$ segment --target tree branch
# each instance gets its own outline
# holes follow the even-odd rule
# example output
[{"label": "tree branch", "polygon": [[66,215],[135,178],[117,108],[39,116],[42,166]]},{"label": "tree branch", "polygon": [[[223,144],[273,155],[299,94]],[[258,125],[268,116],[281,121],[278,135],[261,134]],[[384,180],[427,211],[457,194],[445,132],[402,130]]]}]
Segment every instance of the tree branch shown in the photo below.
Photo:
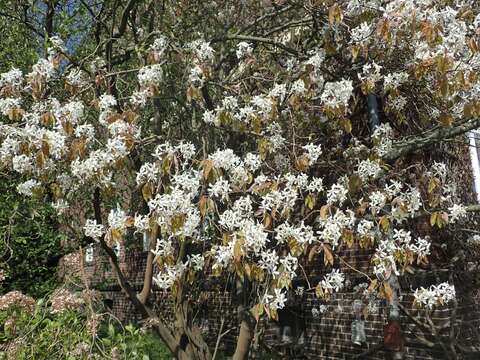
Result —
[{"label": "tree branch", "polygon": [[475,119],[463,123],[454,127],[448,128],[440,128],[429,131],[424,136],[417,136],[409,140],[399,142],[393,145],[393,149],[385,155],[382,158],[388,162],[392,162],[399,158],[417,150],[419,150],[427,146],[445,139],[450,139],[463,134],[469,131],[480,127],[480,119]]},{"label": "tree branch", "polygon": [[[137,311],[141,314],[143,318],[149,318],[158,319],[158,318],[151,309],[142,303],[139,299],[120,268],[116,254],[106,243],[104,237],[100,237],[99,242],[101,247],[108,256],[117,278],[118,283],[124,292],[125,292]],[[160,337],[167,345],[171,349],[175,349],[177,346],[177,341],[165,324],[157,321],[155,325],[155,329]],[[98,225],[102,223],[101,212],[101,197],[99,188],[96,188],[94,192],[93,206],[96,220]]]},{"label": "tree branch", "polygon": [[138,295],[139,300],[144,304],[146,303],[152,287],[153,273],[153,261],[155,256],[152,251],[155,247],[156,241],[157,240],[158,226],[155,226],[153,230],[152,230],[149,235],[147,231],[148,240],[149,240],[147,259],[146,262],[146,267],[144,275],[143,287],[141,291]]},{"label": "tree branch", "polygon": [[213,43],[228,40],[240,40],[252,42],[256,43],[260,43],[269,44],[284,50],[289,53],[294,55],[299,56],[299,52],[298,51],[272,39],[262,37],[243,35],[227,35],[227,36],[216,38],[210,41]]}]

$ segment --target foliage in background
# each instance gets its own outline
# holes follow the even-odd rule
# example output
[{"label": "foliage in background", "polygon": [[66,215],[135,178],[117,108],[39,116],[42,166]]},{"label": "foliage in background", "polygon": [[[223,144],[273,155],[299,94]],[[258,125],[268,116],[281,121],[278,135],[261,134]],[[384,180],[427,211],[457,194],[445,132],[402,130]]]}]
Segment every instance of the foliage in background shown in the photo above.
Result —
[{"label": "foliage in background", "polygon": [[11,290],[19,290],[35,297],[40,297],[52,290],[56,284],[56,269],[57,261],[50,261],[61,249],[61,237],[58,233],[53,210],[37,202],[20,197],[15,188],[17,183],[16,179],[3,177],[0,183],[0,266],[4,272],[5,280],[0,283],[0,293],[5,293]]},{"label": "foliage in background", "polygon": [[168,351],[154,334],[148,330],[137,328],[131,325],[122,328],[118,321],[105,314],[101,315],[92,313],[88,309],[89,300],[83,301],[86,297],[60,290],[47,299],[42,299],[36,302],[31,298],[14,291],[0,298],[0,359],[31,359],[42,360],[65,359],[69,360],[76,359],[128,359],[155,360],[172,359]]},{"label": "foliage in background", "polygon": [[[60,248],[60,238],[57,231],[54,213],[50,208],[45,206],[41,203],[28,200],[18,194],[16,187],[23,179],[0,173],[0,267],[3,271],[4,281],[0,281],[0,294],[16,289],[35,297],[43,296],[54,288],[56,284],[56,262],[51,262],[52,254],[58,254]],[[2,16],[0,20],[0,27],[3,37],[0,49],[0,72],[6,71],[13,66],[24,69],[32,65],[38,58],[38,50],[40,45],[37,38],[33,37],[31,31],[22,23],[14,19]],[[2,9],[7,5],[5,1],[0,2]]]}]

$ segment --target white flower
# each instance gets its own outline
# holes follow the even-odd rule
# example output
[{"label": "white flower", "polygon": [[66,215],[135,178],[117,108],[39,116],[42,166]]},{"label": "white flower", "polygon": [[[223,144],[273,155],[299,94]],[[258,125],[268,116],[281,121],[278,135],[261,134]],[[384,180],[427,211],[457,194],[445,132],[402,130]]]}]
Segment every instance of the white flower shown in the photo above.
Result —
[{"label": "white flower", "polygon": [[85,72],[80,69],[72,69],[68,74],[66,77],[66,81],[71,85],[79,87],[86,84],[87,82],[86,78],[87,76]]},{"label": "white flower", "polygon": [[194,157],[196,151],[195,146],[193,143],[189,142],[185,142],[181,141],[175,148],[175,150],[179,153],[180,153],[183,158],[184,161],[188,161]]},{"label": "white flower", "polygon": [[13,157],[12,160],[13,169],[18,172],[22,174],[31,171],[33,168],[32,159],[26,155],[21,154],[23,155],[18,155]]},{"label": "white flower", "polygon": [[305,288],[302,286],[298,286],[295,290],[295,294],[298,296],[303,296]]},{"label": "white flower", "polygon": [[413,217],[415,213],[415,212],[419,210],[422,204],[421,196],[419,191],[415,188],[410,190],[406,195],[405,193],[405,199],[407,202],[407,209],[410,214],[411,217]]},{"label": "white flower", "polygon": [[146,90],[134,91],[132,94],[130,98],[130,103],[134,106],[138,107],[142,107],[146,105],[148,99],[151,95],[151,93],[149,89],[144,89]]},{"label": "white flower", "polygon": [[214,166],[218,168],[222,168],[228,171],[240,164],[240,158],[236,155],[234,153],[232,149],[226,149],[224,150],[218,150],[214,153],[209,156],[209,159],[214,162]]},{"label": "white flower", "polygon": [[164,36],[159,36],[158,38],[154,40],[153,44],[150,45],[149,49],[153,52],[159,57],[161,57],[164,53],[168,45],[168,39]]},{"label": "white flower", "polygon": [[327,107],[335,109],[340,108],[342,105],[345,109],[345,112],[348,108],[348,104],[349,100],[352,95],[353,91],[353,86],[351,80],[343,80],[336,82],[329,82],[325,84],[324,91],[321,96],[321,100],[323,104]]},{"label": "white flower", "polygon": [[59,118],[63,118],[73,124],[78,124],[82,118],[84,114],[84,104],[80,101],[72,101],[63,105],[59,110],[54,113]]},{"label": "white flower", "polygon": [[136,214],[134,218],[134,227],[140,232],[144,232],[148,230],[150,226],[149,225],[150,219],[148,215],[146,215]]},{"label": "white flower", "polygon": [[296,270],[298,267],[298,259],[288,254],[288,255],[284,257],[279,260],[282,268],[283,269],[283,273],[282,274],[288,278],[290,280],[292,280],[296,275]]},{"label": "white flower", "polygon": [[282,293],[282,289],[274,289],[274,295],[265,294],[264,299],[264,303],[268,305],[271,309],[277,310],[282,309],[284,308],[287,300],[286,293]]},{"label": "white flower", "polygon": [[318,177],[315,177],[309,182],[307,186],[307,190],[314,193],[318,193],[323,191],[324,190],[323,183],[323,179]]},{"label": "white flower", "polygon": [[193,255],[188,255],[186,264],[188,268],[189,267],[193,268],[194,271],[202,271],[204,266],[205,261],[204,257],[200,254],[195,254]]},{"label": "white flower", "polygon": [[45,80],[49,80],[55,73],[55,69],[52,63],[46,59],[39,59],[36,64],[35,63],[32,67],[32,71],[29,75],[28,73],[28,78],[32,78],[41,77],[45,79]]},{"label": "white flower", "polygon": [[311,65],[316,69],[320,68],[325,59],[326,54],[324,49],[320,49],[316,51],[315,51],[314,55],[309,58],[305,63],[305,65]]},{"label": "white flower", "polygon": [[436,305],[440,305],[445,304],[455,299],[456,294],[454,286],[445,282],[438,285],[433,285],[428,288],[422,288],[416,289],[414,293],[415,303],[420,306],[424,306],[428,309],[432,309]]},{"label": "white flower", "polygon": [[243,234],[245,250],[254,252],[252,253],[258,254],[264,249],[266,245],[269,241],[268,234],[265,230],[262,224],[257,223],[252,221],[246,221],[242,224],[241,231]]},{"label": "white flower", "polygon": [[171,288],[177,277],[177,270],[175,267],[171,267],[166,265],[165,266],[157,275],[153,277],[153,279],[155,283],[160,289],[165,290]]},{"label": "white flower", "polygon": [[21,194],[27,196],[32,196],[32,193],[33,189],[39,187],[41,184],[37,181],[33,179],[31,179],[24,182],[22,183],[17,186],[17,191]]},{"label": "white flower", "polygon": [[202,117],[204,122],[208,124],[217,124],[217,115],[215,111],[211,110],[206,110],[203,114],[203,116]]},{"label": "white flower", "polygon": [[446,179],[447,175],[447,168],[445,163],[439,162],[434,162],[431,167],[431,172],[428,173],[432,175],[432,176],[437,177],[442,180],[444,181]]},{"label": "white flower", "polygon": [[305,94],[306,90],[304,81],[302,79],[298,79],[292,84],[291,89],[291,93],[295,94],[300,96]]},{"label": "white flower", "polygon": [[245,157],[244,162],[245,166],[252,172],[256,171],[261,165],[261,161],[260,156],[252,153],[247,153]]},{"label": "white flower", "polygon": [[188,212],[184,223],[182,227],[173,234],[177,236],[192,237],[197,231],[197,229],[200,224],[201,219],[199,211],[197,209],[193,209]]},{"label": "white flower", "polygon": [[151,251],[155,256],[160,257],[166,256],[170,255],[174,251],[172,243],[168,239],[160,238],[162,239],[157,239],[156,246],[154,250],[152,249]]},{"label": "white flower", "polygon": [[104,94],[100,96],[99,101],[100,110],[103,112],[104,111],[109,111],[109,110],[117,105],[117,102],[114,96],[108,94]]},{"label": "white flower", "polygon": [[173,185],[178,188],[183,190],[186,194],[191,194],[190,197],[194,196],[198,193],[198,189],[200,185],[201,175],[200,171],[191,170],[183,172],[177,173],[173,175],[171,180]]},{"label": "white flower", "polygon": [[385,75],[384,78],[384,88],[387,89],[395,89],[399,87],[400,85],[408,80],[408,73],[404,72],[398,72],[394,73],[390,73]]},{"label": "white flower", "polygon": [[296,240],[299,244],[307,243],[311,244],[315,240],[312,228],[309,226],[305,226],[302,221],[298,226],[293,226],[287,223],[284,223],[280,225],[275,229],[276,233],[276,239],[279,244],[286,243],[290,240]]},{"label": "white flower", "polygon": [[266,250],[261,252],[260,257],[261,255],[261,258],[258,263],[260,268],[261,268],[269,272],[274,278],[278,277],[279,273],[278,269],[279,263],[279,258],[275,251],[273,250]]},{"label": "white flower", "polygon": [[400,95],[400,96],[393,97],[389,97],[388,102],[388,104],[392,109],[397,111],[398,112],[402,111],[406,105],[407,103],[407,98],[405,97]]},{"label": "white flower", "polygon": [[320,225],[324,228],[322,230],[317,232],[317,233],[324,241],[328,243],[334,248],[338,245],[339,240],[342,234],[342,227],[338,222],[333,219],[329,218]]},{"label": "white flower", "polygon": [[395,197],[401,190],[403,186],[401,183],[395,180],[391,180],[391,181],[390,185],[386,185],[385,188],[385,190],[389,197]]},{"label": "white flower", "polygon": [[425,257],[430,254],[430,249],[431,243],[429,239],[427,238],[417,238],[416,240],[416,244],[410,244],[408,247],[411,251],[415,253],[419,258]]},{"label": "white flower", "polygon": [[196,57],[198,61],[203,62],[209,62],[213,60],[214,56],[214,52],[215,52],[208,42],[198,39],[200,40],[196,40],[189,44],[189,47],[193,50]]},{"label": "white flower", "polygon": [[198,87],[202,86],[204,82],[204,71],[202,67],[200,65],[196,64],[190,70],[189,78],[189,82],[193,84]]},{"label": "white flower", "polygon": [[123,231],[128,227],[128,217],[125,212],[125,211],[120,208],[117,205],[117,208],[111,210],[108,216],[108,223],[111,228],[116,230]]},{"label": "white flower", "polygon": [[372,234],[372,229],[374,229],[374,224],[373,222],[368,220],[362,219],[357,226],[357,233],[362,237],[370,237],[374,234]]},{"label": "white flower", "polygon": [[403,229],[393,229],[393,239],[399,243],[402,244],[409,244],[411,241],[411,235],[410,231],[407,231]]},{"label": "white flower", "polygon": [[370,194],[370,207],[373,213],[377,212],[385,206],[386,202],[386,197],[382,192],[378,191],[375,191]]},{"label": "white flower", "polygon": [[373,33],[372,26],[373,25],[366,23],[368,22],[363,22],[358,26],[351,31],[351,43],[362,45],[367,43],[368,41],[369,36]]},{"label": "white flower", "polygon": [[327,203],[330,204],[337,202],[341,204],[346,200],[346,196],[348,192],[348,189],[343,185],[339,183],[335,183],[331,187],[327,192]]},{"label": "white flower", "polygon": [[360,81],[370,84],[371,86],[375,86],[375,83],[381,80],[382,77],[381,72],[382,66],[379,65],[374,62],[366,64],[365,64],[362,69],[362,73],[357,75]]},{"label": "white flower", "polygon": [[155,65],[146,66],[140,69],[138,75],[138,79],[140,86],[144,88],[150,86],[155,86],[159,85],[162,79],[163,73],[162,69],[160,64],[153,64]]},{"label": "white flower", "polygon": [[370,178],[375,178],[381,172],[381,168],[379,164],[376,162],[368,159],[361,161],[358,165],[357,172],[359,176],[362,180],[366,181]]},{"label": "white flower", "polygon": [[236,53],[237,58],[240,59],[241,59],[252,54],[253,50],[250,43],[242,41],[243,42],[238,43]]},{"label": "white flower", "polygon": [[19,98],[0,98],[0,113],[5,116],[9,116],[8,115],[11,110],[20,108],[21,104],[21,99]]},{"label": "white flower", "polygon": [[210,184],[208,189],[210,196],[221,198],[219,199],[224,200],[228,199],[228,195],[231,190],[229,182],[221,177],[213,184]]},{"label": "white flower", "polygon": [[269,95],[269,96],[274,98],[278,98],[280,102],[283,101],[284,98],[286,94],[286,84],[275,84],[273,88],[270,90]]},{"label": "white flower", "polygon": [[65,46],[64,42],[59,36],[55,35],[53,37],[52,35],[49,39],[52,45],[57,49],[61,51],[65,51]]},{"label": "white flower", "polygon": [[393,135],[393,131],[390,125],[388,123],[384,124],[381,124],[376,127],[372,135],[372,139],[375,145],[375,150],[378,155],[382,156],[389,152],[392,148],[393,140],[392,142]]},{"label": "white flower", "polygon": [[23,81],[23,76],[22,72],[18,69],[16,68],[12,68],[11,70],[5,73],[0,74],[0,88],[1,88],[8,85],[14,88],[17,88],[21,86]]},{"label": "white flower", "polygon": [[261,95],[257,95],[252,98],[251,102],[253,106],[255,106],[259,114],[267,115],[271,113],[272,109],[272,103],[271,99],[265,96]]},{"label": "white flower", "polygon": [[321,145],[315,145],[311,143],[307,144],[302,147],[306,152],[305,156],[307,157],[310,163],[311,164],[315,163],[322,154],[322,150]]},{"label": "white flower", "polygon": [[84,124],[83,125],[79,125],[75,130],[75,136],[78,137],[85,137],[86,140],[91,141],[94,139],[95,135],[95,130],[92,124]]},{"label": "white flower", "polygon": [[333,269],[331,273],[327,274],[324,278],[320,283],[320,286],[324,289],[330,290],[333,291],[333,290],[338,292],[343,287],[345,279],[345,275],[339,272],[341,271],[337,269]]},{"label": "white flower", "polygon": [[87,219],[85,224],[83,228],[85,236],[90,237],[97,241],[103,236],[104,232],[104,226],[101,224],[97,224],[97,220]]},{"label": "white flower", "polygon": [[460,204],[454,204],[448,209],[449,211],[449,216],[450,222],[454,223],[458,220],[467,216],[467,212],[465,206],[464,206]]},{"label": "white flower", "polygon": [[69,208],[69,204],[63,199],[59,199],[56,201],[51,203],[51,205],[56,211],[58,215],[65,213],[65,211]]}]

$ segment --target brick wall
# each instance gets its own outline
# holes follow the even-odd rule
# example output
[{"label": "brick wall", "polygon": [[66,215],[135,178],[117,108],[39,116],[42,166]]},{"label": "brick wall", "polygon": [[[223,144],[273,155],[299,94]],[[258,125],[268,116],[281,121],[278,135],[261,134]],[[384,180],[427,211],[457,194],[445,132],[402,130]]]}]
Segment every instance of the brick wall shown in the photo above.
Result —
[{"label": "brick wall", "polygon": [[[304,358],[315,359],[352,359],[354,354],[359,354],[383,344],[383,328],[387,321],[387,308],[384,300],[377,299],[377,310],[365,317],[365,327],[367,340],[365,346],[353,345],[351,338],[351,326],[354,319],[352,308],[353,301],[358,298],[358,293],[352,290],[357,282],[354,274],[350,273],[350,278],[345,289],[332,295],[331,300],[325,303],[310,294],[294,295],[289,299],[287,309],[279,314],[280,322],[263,321],[261,325],[264,331],[265,344],[289,356],[289,352],[294,351],[296,355],[303,354]],[[197,315],[197,322],[204,331],[208,343],[214,347],[223,320],[222,332],[229,331],[222,339],[220,350],[230,352],[234,349],[235,341],[238,331],[236,316],[236,306],[233,295],[228,291],[208,291],[203,293],[200,310]],[[458,305],[456,311],[456,318],[454,322],[455,336],[462,338],[465,346],[478,344],[474,333],[480,326],[480,315],[479,294],[469,282],[469,275],[459,277],[465,280],[465,284],[457,284]],[[419,342],[415,335],[422,335],[422,331],[406,316],[401,314],[402,330],[406,338],[405,359],[442,359],[442,349],[438,347],[429,348]],[[108,299],[114,315],[124,322],[139,322],[140,318],[127,298],[115,285],[109,289],[104,289],[103,294],[104,299]],[[122,255],[122,265],[129,279],[138,290],[141,286],[146,256],[146,252],[132,252]],[[413,298],[411,288],[418,284],[436,280],[428,276],[411,276],[402,280],[401,304],[414,316],[424,321],[424,310],[412,308]],[[302,342],[297,346],[293,345],[286,347],[282,345],[282,318],[294,318],[299,328],[298,333],[303,331]],[[154,287],[149,301],[165,318],[170,319],[171,300],[166,293]],[[437,307],[430,318],[438,326],[450,323],[453,305]],[[100,261],[86,266],[86,271],[92,274],[96,271],[94,279],[102,278],[107,279],[112,273]],[[367,359],[386,359],[388,354],[383,349],[367,354]],[[327,310],[315,317],[311,309],[319,309],[322,304],[327,306]],[[442,334],[449,335],[449,327]],[[345,272],[352,271],[346,267]],[[355,249],[350,250],[355,254]]]},{"label": "brick wall", "polygon": [[[334,264],[347,274],[348,284],[341,292],[333,294],[329,302],[325,303],[309,294],[295,295],[289,299],[287,308],[279,313],[280,322],[266,321],[261,322],[266,345],[290,357],[289,352],[311,359],[352,359],[354,355],[372,350],[364,359],[388,359],[388,353],[380,348],[383,343],[383,329],[387,321],[387,308],[384,300],[377,300],[377,309],[365,318],[366,346],[355,346],[351,339],[351,327],[354,319],[352,304],[359,294],[352,289],[360,282],[356,272],[343,262]],[[466,250],[465,255],[470,262],[463,268],[455,269],[455,282],[458,303],[436,308],[431,318],[437,326],[446,325],[439,336],[449,336],[451,319],[453,324],[453,336],[461,340],[465,347],[479,344],[478,333],[480,326],[480,292],[476,290],[480,272],[478,258],[471,258],[471,253]],[[228,353],[233,350],[238,332],[235,299],[229,291],[214,290],[203,292],[200,310],[196,316],[209,344],[213,347],[223,322],[222,332],[229,331],[222,339],[220,349]],[[113,313],[123,322],[136,322],[140,320],[126,296],[120,291],[112,273],[108,261],[96,250],[94,263],[86,264],[85,270],[93,286],[101,289]],[[406,276],[400,279],[402,290],[401,304],[419,321],[425,322],[425,311],[413,308],[413,289],[440,281],[448,281],[451,270],[435,273],[421,269],[415,276]],[[408,316],[401,314],[401,323],[406,342],[405,359],[442,359],[444,351],[437,345],[432,348],[421,343],[418,337],[428,337]],[[467,203],[472,203],[476,200],[471,190],[472,178],[467,148],[459,148],[448,158],[449,166],[458,182],[460,197]],[[424,219],[410,225],[417,236],[431,235],[440,247],[433,249],[432,259],[440,267],[450,264],[450,260],[443,249],[449,246],[449,239],[460,234],[447,232],[437,233]],[[146,252],[126,251],[122,247],[119,259],[126,276],[136,289],[141,288],[146,260]],[[342,248],[338,254],[352,266],[367,273],[371,271],[370,261],[372,250],[364,250],[355,245],[352,249]],[[166,319],[170,318],[171,301],[165,293],[154,287],[149,301]],[[322,254],[312,261],[303,265],[310,278],[320,278],[325,272]],[[282,332],[284,323],[290,324],[298,345],[283,347]],[[319,310],[322,305],[327,306],[325,311],[315,316],[313,309]],[[471,225],[479,224],[478,218],[472,218]]]}]

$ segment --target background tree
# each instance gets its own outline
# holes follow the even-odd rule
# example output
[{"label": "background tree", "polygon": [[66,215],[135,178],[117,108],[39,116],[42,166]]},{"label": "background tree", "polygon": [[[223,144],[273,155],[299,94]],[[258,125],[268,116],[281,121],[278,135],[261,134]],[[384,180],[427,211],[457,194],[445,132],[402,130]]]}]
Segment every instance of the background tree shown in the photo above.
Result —
[{"label": "background tree", "polygon": [[[0,292],[5,293],[11,290],[19,290],[35,297],[40,297],[52,290],[57,283],[57,261],[50,261],[62,250],[57,230],[56,214],[51,209],[45,208],[41,202],[32,201],[18,194],[16,186],[22,181],[17,177],[2,171],[0,175],[0,262],[4,280],[0,282]],[[3,12],[9,2],[3,1],[0,6],[0,24],[4,37],[0,51],[0,72],[6,72],[13,66],[26,70],[37,61],[41,44],[28,27],[21,21]]]}]

